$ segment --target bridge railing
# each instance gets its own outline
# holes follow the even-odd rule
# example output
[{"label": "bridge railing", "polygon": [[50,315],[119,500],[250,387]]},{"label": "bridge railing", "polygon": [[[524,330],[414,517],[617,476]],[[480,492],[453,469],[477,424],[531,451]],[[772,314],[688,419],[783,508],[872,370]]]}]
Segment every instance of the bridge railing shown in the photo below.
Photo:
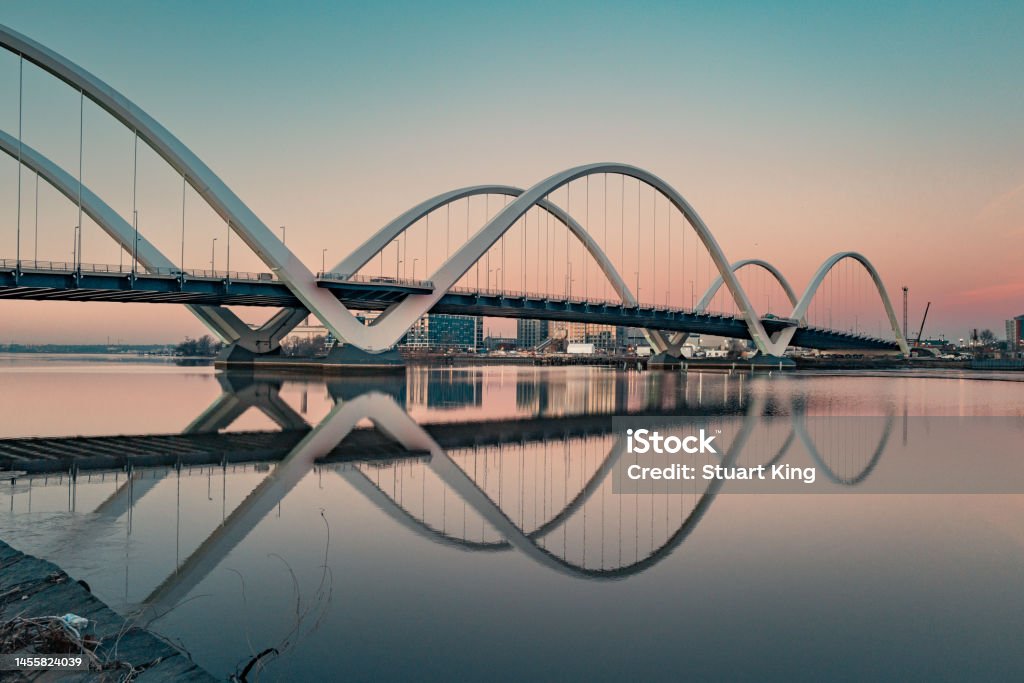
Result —
[{"label": "bridge railing", "polygon": [[[184,269],[165,267],[147,268],[139,266],[134,272],[139,275],[179,277],[184,273],[186,277],[225,280],[262,281],[277,281],[276,276],[272,273],[263,273],[239,271],[223,271],[204,269]],[[130,275],[133,271],[131,265],[120,265],[85,263],[66,261],[20,260],[20,266],[22,271],[34,271],[68,273],[82,272],[87,273],[116,274]],[[0,270],[15,270],[19,263],[16,259],[0,259]]]},{"label": "bridge railing", "polygon": [[[575,296],[551,295],[539,292],[465,287],[452,287],[449,291],[453,293],[514,299],[548,300],[578,305],[587,305],[597,307],[613,307],[634,308],[625,304],[619,299],[592,298]],[[661,312],[702,315],[712,317],[735,318],[741,317],[731,312],[707,309],[702,311],[696,311],[692,308],[640,303],[637,307],[641,309]]]},{"label": "bridge railing", "polygon": [[825,327],[820,327],[808,324],[801,327],[806,331],[826,334],[830,334],[855,339],[877,342],[891,342],[892,340],[863,333],[846,330],[829,328]]},{"label": "bridge railing", "polygon": [[434,288],[433,282],[428,280],[417,280],[409,278],[398,278],[386,276],[352,275],[346,275],[339,273],[321,271],[316,274],[317,279],[341,282],[353,282],[373,284],[410,286],[419,288],[430,289]]}]

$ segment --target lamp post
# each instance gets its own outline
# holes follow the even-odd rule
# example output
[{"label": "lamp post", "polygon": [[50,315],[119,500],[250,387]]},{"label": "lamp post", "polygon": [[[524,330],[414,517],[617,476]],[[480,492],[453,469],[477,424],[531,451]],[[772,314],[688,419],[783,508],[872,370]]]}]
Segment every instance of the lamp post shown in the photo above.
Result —
[{"label": "lamp post", "polygon": [[282,244],[286,244],[286,226],[281,225],[283,226],[279,226],[282,233]]},{"label": "lamp post", "polygon": [[322,251],[322,265],[321,272],[322,276],[326,273],[325,264],[325,257],[327,250],[327,248],[323,248]]},{"label": "lamp post", "polygon": [[134,233],[133,252],[132,273],[136,273],[138,262],[138,243],[139,239],[138,226],[138,211],[133,208],[133,225]]},{"label": "lamp post", "polygon": [[695,298],[695,285],[694,280],[690,280],[691,290],[691,310],[695,310],[696,299]]},{"label": "lamp post", "polygon": [[216,242],[218,238],[214,237],[211,243],[211,276],[215,271],[215,248]]},{"label": "lamp post", "polygon": [[412,264],[412,280],[416,281],[416,266],[419,259],[418,257],[414,257]]}]

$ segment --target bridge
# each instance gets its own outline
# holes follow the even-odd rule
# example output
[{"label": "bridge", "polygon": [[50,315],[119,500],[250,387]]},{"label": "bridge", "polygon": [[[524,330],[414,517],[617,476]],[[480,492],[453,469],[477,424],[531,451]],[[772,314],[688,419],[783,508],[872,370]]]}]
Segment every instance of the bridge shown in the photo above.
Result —
[{"label": "bridge", "polygon": [[[16,262],[0,260],[0,299],[54,300],[287,307],[296,309],[302,305],[287,286],[265,274],[205,271],[134,273],[118,266],[41,262]],[[655,306],[629,305],[613,300],[555,298],[538,293],[452,288],[439,298],[430,313],[537,319],[641,328],[688,334],[708,334],[750,340],[749,328],[742,318],[728,314]],[[409,294],[427,294],[434,290],[430,282],[402,282],[331,278],[320,275],[317,284],[331,291],[345,307],[351,310],[385,310]],[[793,332],[791,345],[819,349],[887,351],[895,347],[892,341],[846,331],[802,325]],[[793,325],[790,320],[767,316],[760,321],[769,334],[777,335]]]},{"label": "bridge", "polygon": [[[678,358],[689,335],[706,334],[749,340],[762,356],[781,356],[790,347],[910,353],[880,274],[863,254],[842,250],[824,260],[799,298],[779,269],[757,258],[729,261],[711,231],[690,203],[667,182],[647,170],[621,163],[592,163],[558,172],[525,189],[507,185],[480,185],[452,190],[420,202],[391,221],[335,266],[314,272],[187,146],[128,98],[77,64],[16,31],[0,25],[0,45],[19,57],[18,131],[0,131],[0,148],[18,163],[14,256],[0,261],[0,299],[170,303],[187,306],[226,346],[252,354],[279,354],[281,340],[305,318],[313,314],[343,344],[369,356],[389,352],[424,314],[435,313],[533,319],[641,328],[655,352]],[[179,259],[173,260],[147,239],[135,207],[129,221],[82,181],[83,106],[87,98],[134,135],[133,204],[138,182],[137,156],[140,139],[181,177],[182,230]],[[69,172],[24,140],[22,79],[26,64],[55,77],[79,93],[79,173]],[[42,260],[23,251],[22,169],[32,173],[78,207],[72,261]],[[185,264],[185,202],[189,188],[226,223],[225,268],[217,271],[214,248],[207,271]],[[81,235],[87,220],[112,239],[122,253],[120,264],[88,264],[83,260]],[[267,272],[231,271],[231,235],[266,266]],[[229,306],[271,306],[280,311],[258,328],[246,324]],[[415,277],[422,262],[424,278]]]}]

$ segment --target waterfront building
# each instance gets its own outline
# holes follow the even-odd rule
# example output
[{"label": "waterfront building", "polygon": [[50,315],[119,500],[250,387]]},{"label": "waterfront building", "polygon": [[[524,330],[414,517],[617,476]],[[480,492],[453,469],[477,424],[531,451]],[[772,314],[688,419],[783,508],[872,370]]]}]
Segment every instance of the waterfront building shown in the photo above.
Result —
[{"label": "waterfront building", "polygon": [[482,318],[478,316],[466,316],[443,314],[425,314],[413,325],[399,343],[400,347],[412,350],[425,351],[464,351],[475,352],[483,346],[483,329]]},{"label": "waterfront building", "polygon": [[549,321],[545,320],[517,319],[517,343],[520,348],[529,349],[534,349],[549,338]]},{"label": "waterfront building", "polygon": [[1008,351],[1013,352],[1024,351],[1024,315],[1020,315],[1006,321],[1006,333],[1007,347]]},{"label": "waterfront building", "polygon": [[617,327],[610,325],[605,325],[577,322],[553,321],[548,325],[548,336],[559,339],[564,339],[568,343],[593,343],[596,349],[608,351],[615,349],[617,336]]}]

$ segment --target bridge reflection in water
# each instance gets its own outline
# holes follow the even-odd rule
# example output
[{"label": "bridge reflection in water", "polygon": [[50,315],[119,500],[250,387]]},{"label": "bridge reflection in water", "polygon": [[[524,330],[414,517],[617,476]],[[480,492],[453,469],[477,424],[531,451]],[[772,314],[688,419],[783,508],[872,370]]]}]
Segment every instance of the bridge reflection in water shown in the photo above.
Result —
[{"label": "bridge reflection in water", "polygon": [[[707,463],[750,466],[776,464],[801,445],[823,476],[840,485],[855,486],[869,475],[889,442],[894,419],[879,419],[877,434],[841,421],[823,434],[818,420],[810,430],[803,416],[817,411],[799,396],[745,391],[745,376],[665,374],[596,373],[584,381],[553,381],[550,375],[515,373],[515,410],[498,417],[483,411],[481,377],[473,372],[412,370],[407,381],[338,381],[307,385],[298,410],[281,397],[282,379],[218,374],[223,393],[179,435],[0,440],[0,457],[32,451],[34,457],[17,461],[37,471],[9,490],[11,509],[31,504],[32,491],[67,485],[69,507],[76,508],[81,487],[115,483],[116,491],[49,541],[55,550],[72,539],[83,548],[123,520],[130,537],[133,517],[163,480],[178,479],[174,569],[140,601],[159,614],[182,601],[306,476],[339,477],[391,520],[416,535],[459,551],[521,554],[543,567],[569,576],[592,579],[619,579],[644,571],[676,550],[695,529],[721,490],[722,482],[687,481],[677,493],[613,493],[611,472],[625,452],[624,438],[613,431],[611,415],[644,416],[667,421],[680,415],[699,416],[724,433],[728,451],[708,458]],[[205,476],[210,500],[215,474],[222,478],[220,523],[189,551],[182,548],[180,481]],[[227,482],[232,473],[269,471],[236,506],[228,505]],[[304,415],[307,392],[326,387],[331,408],[315,426]],[[279,431],[225,432],[250,409],[259,410]],[[112,469],[112,444],[122,444],[122,462]],[[765,414],[786,417],[763,421]],[[413,417],[425,409],[429,419]]]}]

